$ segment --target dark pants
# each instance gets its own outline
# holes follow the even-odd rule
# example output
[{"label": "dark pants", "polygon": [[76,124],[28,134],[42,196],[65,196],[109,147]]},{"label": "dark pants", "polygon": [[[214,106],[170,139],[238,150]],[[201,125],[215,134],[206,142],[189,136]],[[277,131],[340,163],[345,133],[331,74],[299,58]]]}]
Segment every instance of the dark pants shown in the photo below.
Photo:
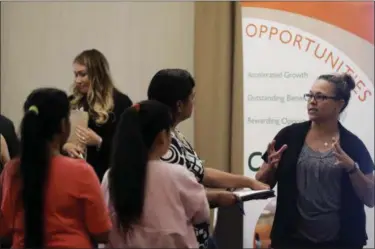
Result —
[{"label": "dark pants", "polygon": [[218,249],[215,238],[214,237],[210,237],[208,240],[208,249]]},{"label": "dark pants", "polygon": [[344,245],[338,242],[330,242],[316,243],[308,240],[300,239],[291,239],[288,244],[289,245],[278,246],[274,246],[273,249],[302,249],[300,248],[309,249],[362,249],[363,247],[364,246],[359,246],[351,247],[353,246]]},{"label": "dark pants", "polygon": [[6,239],[0,239],[0,248],[11,248],[12,244],[10,240]]}]

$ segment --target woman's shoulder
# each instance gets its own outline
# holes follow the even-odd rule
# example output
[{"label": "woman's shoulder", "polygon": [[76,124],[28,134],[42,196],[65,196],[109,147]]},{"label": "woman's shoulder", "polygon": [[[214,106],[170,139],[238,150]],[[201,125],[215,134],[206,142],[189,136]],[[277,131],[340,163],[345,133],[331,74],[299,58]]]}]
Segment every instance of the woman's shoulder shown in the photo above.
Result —
[{"label": "woman's shoulder", "polygon": [[311,123],[310,121],[305,121],[303,122],[293,123],[284,127],[278,132],[277,136],[282,137],[298,136],[300,133],[300,135],[304,134],[304,132],[308,131],[309,128]]},{"label": "woman's shoulder", "polygon": [[341,145],[343,146],[348,150],[359,153],[363,152],[364,150],[367,151],[366,145],[364,143],[359,137],[352,132],[350,131],[340,124],[340,139],[343,144]]},{"label": "woman's shoulder", "polygon": [[173,179],[174,185],[175,186],[190,186],[195,184],[199,184],[199,180],[196,177],[194,173],[187,168],[180,165],[175,165],[168,163],[167,167],[171,173],[170,174],[170,178]]},{"label": "woman's shoulder", "polygon": [[180,145],[182,143],[181,139],[182,135],[181,137],[182,134],[180,132],[176,131],[172,131],[171,134],[171,143],[178,145]]},{"label": "woman's shoulder", "polygon": [[174,143],[178,143],[182,146],[187,147],[185,146],[190,147],[192,147],[190,143],[186,137],[184,136],[182,132],[176,129],[177,130],[172,131],[171,133],[171,137],[172,141],[176,142]]},{"label": "woman's shoulder", "polygon": [[60,155],[54,158],[52,162],[53,166],[53,172],[61,177],[64,176],[67,178],[73,179],[78,182],[86,184],[91,184],[92,182],[97,180],[99,184],[100,183],[98,178],[93,167],[83,159],[78,159]]},{"label": "woman's shoulder", "polygon": [[119,90],[115,88],[113,94],[114,101],[115,105],[120,105],[126,107],[130,107],[132,105],[132,101],[131,101],[130,97]]},{"label": "woman's shoulder", "polygon": [[193,173],[189,171],[186,167],[184,167],[181,165],[170,163],[162,160],[158,161],[153,161],[148,163],[155,164],[156,164],[157,167],[150,167],[156,170],[158,172],[164,175],[169,175],[169,177],[176,178],[178,179],[182,177],[182,178],[189,177],[193,179],[195,179],[195,177]]},{"label": "woman's shoulder", "polygon": [[351,131],[346,128],[340,123],[339,125],[341,136],[344,136],[344,139],[349,140],[350,140],[350,142],[357,144],[355,145],[362,144],[363,144],[362,140],[356,135]]},{"label": "woman's shoulder", "polygon": [[281,129],[282,130],[286,132],[294,132],[300,130],[308,130],[311,124],[311,121],[302,121],[304,122],[299,122],[293,123]]},{"label": "woman's shoulder", "polygon": [[5,116],[0,114],[0,122],[1,122],[3,127],[6,126],[14,126],[13,122],[7,117]]},{"label": "woman's shoulder", "polygon": [[61,167],[65,170],[70,172],[74,171],[74,174],[81,172],[83,173],[90,169],[90,166],[85,160],[81,159],[71,158],[71,157],[60,155],[62,156],[59,156],[55,157],[53,163]]}]

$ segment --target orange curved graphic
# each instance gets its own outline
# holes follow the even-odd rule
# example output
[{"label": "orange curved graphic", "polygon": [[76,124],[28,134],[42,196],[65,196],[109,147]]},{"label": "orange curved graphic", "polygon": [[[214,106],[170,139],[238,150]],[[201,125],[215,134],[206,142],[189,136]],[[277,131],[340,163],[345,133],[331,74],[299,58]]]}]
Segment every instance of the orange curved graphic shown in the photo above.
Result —
[{"label": "orange curved graphic", "polygon": [[374,45],[374,2],[241,2],[241,6],[246,7],[256,7],[280,10],[294,13],[314,18],[341,28],[362,38]]}]

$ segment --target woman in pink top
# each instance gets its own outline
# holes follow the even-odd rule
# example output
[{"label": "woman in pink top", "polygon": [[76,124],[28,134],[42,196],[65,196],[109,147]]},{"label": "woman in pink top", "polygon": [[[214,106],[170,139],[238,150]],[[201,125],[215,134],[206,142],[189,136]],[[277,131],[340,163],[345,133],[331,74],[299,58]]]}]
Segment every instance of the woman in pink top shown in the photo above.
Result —
[{"label": "woman in pink top", "polygon": [[115,137],[111,169],[107,171],[103,179],[102,188],[111,213],[113,227],[107,247],[116,248],[199,248],[192,225],[209,221],[209,208],[204,187],[197,182],[193,174],[183,167],[178,167],[159,160],[168,150],[171,138],[170,131],[173,123],[171,114],[168,107],[156,101],[144,101],[128,109],[122,114]]}]

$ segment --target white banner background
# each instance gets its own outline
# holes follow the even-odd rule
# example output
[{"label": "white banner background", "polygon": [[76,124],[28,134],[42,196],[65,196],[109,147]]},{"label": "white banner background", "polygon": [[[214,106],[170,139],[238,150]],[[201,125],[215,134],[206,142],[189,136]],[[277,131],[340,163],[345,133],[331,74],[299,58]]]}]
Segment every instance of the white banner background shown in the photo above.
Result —
[{"label": "white banner background", "polygon": [[[353,132],[364,142],[374,160],[374,110],[373,85],[369,78],[342,52],[329,43],[314,35],[294,27],[267,20],[243,17],[242,22],[243,50],[244,62],[243,66],[244,122],[244,172],[246,176],[255,177],[256,170],[250,170],[249,163],[249,156],[255,152],[264,152],[268,144],[274,137],[280,129],[292,123],[307,120],[306,103],[302,98],[303,94],[307,93],[316,78],[321,74],[334,72],[333,68],[339,72],[347,72],[346,64],[352,68],[357,80],[363,80],[371,94],[358,91],[358,94],[352,93],[352,99],[341,119],[344,126]],[[262,213],[266,216],[274,210],[275,200],[249,202],[245,205],[244,228],[244,248],[253,248],[255,227]],[[374,248],[374,209],[366,209],[368,241],[367,248]],[[259,167],[262,162],[259,153],[251,159],[251,167]],[[318,54],[322,54],[325,48],[327,49],[325,58],[319,59],[313,53],[318,45],[320,46]],[[301,48],[292,43],[298,34],[302,37]],[[341,58],[336,65],[332,68],[332,63],[337,57]],[[308,47],[308,39],[312,39],[316,42]],[[331,57],[327,58],[331,51]],[[264,223],[268,221],[260,221]]]}]

